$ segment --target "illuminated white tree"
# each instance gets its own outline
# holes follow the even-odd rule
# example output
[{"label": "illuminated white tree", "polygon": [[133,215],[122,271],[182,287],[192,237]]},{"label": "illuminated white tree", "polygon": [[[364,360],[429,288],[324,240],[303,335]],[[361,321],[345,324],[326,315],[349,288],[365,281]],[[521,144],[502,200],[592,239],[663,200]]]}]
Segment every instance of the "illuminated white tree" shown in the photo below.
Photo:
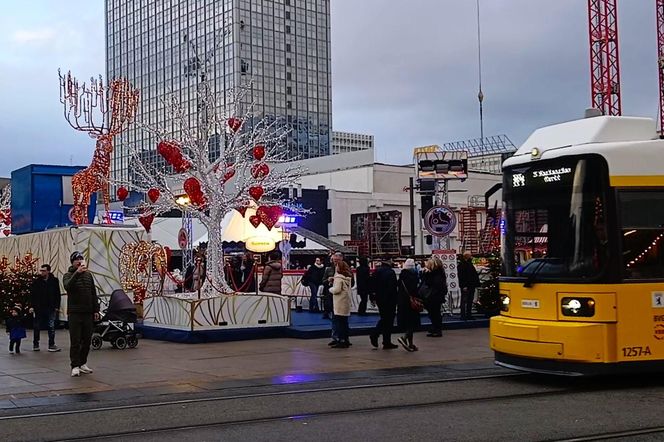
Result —
[{"label": "illuminated white tree", "polygon": [[[206,226],[209,240],[207,251],[207,278],[203,290],[209,294],[232,291],[224,279],[221,222],[227,213],[237,209],[243,216],[248,208],[255,208],[257,213],[248,220],[256,227],[262,223],[271,229],[276,223],[288,201],[284,198],[283,189],[296,184],[301,174],[301,168],[287,163],[286,141],[287,131],[284,120],[254,116],[252,104],[243,109],[243,100],[250,89],[250,85],[230,92],[225,96],[214,94],[204,70],[199,79],[197,116],[195,125],[190,125],[186,107],[171,93],[163,102],[172,123],[172,130],[138,122],[140,127],[154,137],[158,153],[165,160],[166,166],[135,146],[130,146],[131,158],[129,166],[132,175],[124,182],[119,182],[118,197],[122,200],[128,193],[128,189],[144,193],[148,198],[140,208],[142,215],[138,218],[148,230],[155,215],[175,209],[188,212]],[[224,108],[223,102],[232,104]],[[277,165],[278,171],[272,170]]]},{"label": "illuminated white tree", "polygon": [[9,236],[11,229],[11,185],[7,184],[4,188],[0,189],[0,237]]}]

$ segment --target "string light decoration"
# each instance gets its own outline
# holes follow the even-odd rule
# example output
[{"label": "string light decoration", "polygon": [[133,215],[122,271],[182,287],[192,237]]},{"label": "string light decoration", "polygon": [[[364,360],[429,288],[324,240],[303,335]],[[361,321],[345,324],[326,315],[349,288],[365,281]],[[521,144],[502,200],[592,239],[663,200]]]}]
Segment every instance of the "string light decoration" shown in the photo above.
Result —
[{"label": "string light decoration", "polygon": [[96,138],[96,146],[90,166],[74,175],[72,179],[72,186],[74,201],[73,220],[76,225],[88,223],[88,209],[91,194],[101,190],[106,213],[110,211],[110,187],[109,183],[111,159],[114,137],[126,129],[133,120],[138,106],[139,90],[132,87],[127,79],[122,78],[111,80],[107,89],[100,75],[99,80],[91,78],[89,85],[79,83],[69,72],[65,75],[58,71],[60,82],[60,102],[64,105],[64,119],[76,130],[88,133],[92,138]]},{"label": "string light decoration", "polygon": [[154,281],[154,270],[159,276],[158,284],[159,290],[148,294],[155,295],[160,295],[163,288],[163,283],[167,270],[167,252],[162,246],[145,241],[126,243],[121,249],[120,258],[120,276],[122,288],[126,291],[132,291],[134,294],[134,302],[140,304],[147,295],[151,286]]},{"label": "string light decoration", "polygon": [[644,261],[647,256],[652,250],[654,248],[656,248],[664,237],[664,232],[658,235],[644,250],[626,265],[627,268],[630,268],[636,264],[641,263],[639,262]]},{"label": "string light decoration", "polygon": [[[286,138],[288,131],[285,119],[259,117],[255,114],[253,104],[249,104],[251,95],[251,83],[226,92],[226,97],[213,93],[214,79],[208,66],[212,56],[198,57],[198,49],[193,46],[198,68],[198,102],[196,107],[198,115],[190,120],[187,103],[181,103],[175,94],[169,94],[162,100],[167,113],[166,128],[139,123],[139,127],[151,135],[158,152],[172,169],[181,173],[175,176],[145,155],[142,146],[130,146],[130,168],[134,170],[132,182],[113,183],[144,194],[153,189],[158,190],[160,197],[154,202],[146,201],[139,208],[143,214],[158,214],[177,209],[189,214],[200,221],[208,230],[207,272],[206,282],[202,290],[212,296],[217,292],[232,293],[224,275],[221,222],[226,214],[234,210],[243,214],[248,207],[261,207],[262,218],[256,220],[271,228],[279,219],[274,217],[288,202],[280,190],[297,184],[302,174],[302,168],[287,162]],[[261,188],[251,192],[250,188]]]},{"label": "string light decoration", "polygon": [[37,276],[37,265],[38,259],[34,257],[30,252],[24,256],[17,256],[13,258],[13,263],[8,257],[4,256],[0,257],[0,320],[4,319],[10,308],[17,303],[20,303],[26,311],[30,306],[31,294],[31,287],[34,280]]},{"label": "string light decoration", "polygon": [[0,237],[8,237],[11,233],[11,185],[7,184],[0,192]]}]

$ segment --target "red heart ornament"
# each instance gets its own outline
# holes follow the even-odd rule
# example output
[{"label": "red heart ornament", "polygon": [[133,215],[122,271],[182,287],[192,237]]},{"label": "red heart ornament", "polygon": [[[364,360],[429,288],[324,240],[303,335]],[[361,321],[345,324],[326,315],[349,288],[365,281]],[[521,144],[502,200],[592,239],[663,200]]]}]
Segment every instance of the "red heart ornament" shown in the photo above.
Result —
[{"label": "red heart ornament", "polygon": [[150,188],[147,193],[148,197],[152,203],[156,203],[160,196],[160,192],[159,189],[154,188]]},{"label": "red heart ornament", "polygon": [[194,177],[190,177],[185,180],[183,184],[183,188],[190,198],[192,201],[195,196],[201,192],[200,186],[200,182]]},{"label": "red heart ornament", "polygon": [[232,117],[227,120],[227,123],[229,127],[232,131],[236,133],[241,127],[242,125],[242,120],[237,118]]},{"label": "red heart ornament", "polygon": [[239,212],[242,216],[243,217],[245,216],[247,209],[247,207],[236,207],[235,210]]},{"label": "red heart ornament", "polygon": [[278,221],[282,213],[281,207],[277,206],[261,206],[257,208],[256,214],[260,219],[263,224],[270,230],[274,227]]},{"label": "red heart ornament", "polygon": [[128,197],[129,193],[129,191],[124,187],[119,187],[116,193],[119,201],[123,201]]},{"label": "red heart ornament", "polygon": [[9,236],[11,233],[11,229],[5,229],[4,228],[3,233],[5,236]]},{"label": "red heart ornament", "polygon": [[268,175],[270,171],[269,166],[265,163],[258,163],[260,164],[256,164],[251,167],[251,173],[254,178],[259,180],[263,179]]},{"label": "red heart ornament", "polygon": [[172,165],[176,173],[181,173],[185,172],[191,168],[191,163],[183,157],[180,147],[180,143],[174,140],[163,140],[159,142],[157,149],[158,153],[166,160],[168,164]]},{"label": "red heart ornament", "polygon": [[253,226],[254,228],[258,228],[258,227],[261,223],[261,218],[257,215],[253,215],[249,217],[249,221]]},{"label": "red heart ornament", "polygon": [[265,157],[266,151],[264,146],[262,145],[256,145],[253,149],[253,155],[256,160],[260,161]]},{"label": "red heart ornament", "polygon": [[253,186],[249,188],[249,194],[254,200],[258,201],[263,195],[264,194],[264,190],[262,186]]},{"label": "red heart ornament", "polygon": [[154,214],[150,214],[148,215],[142,215],[139,217],[139,221],[143,226],[148,233],[150,232],[151,226],[154,220],[155,216]]},{"label": "red heart ornament", "polygon": [[227,170],[223,176],[222,181],[222,183],[224,183],[230,180],[235,174],[235,169],[231,167],[227,169]]}]

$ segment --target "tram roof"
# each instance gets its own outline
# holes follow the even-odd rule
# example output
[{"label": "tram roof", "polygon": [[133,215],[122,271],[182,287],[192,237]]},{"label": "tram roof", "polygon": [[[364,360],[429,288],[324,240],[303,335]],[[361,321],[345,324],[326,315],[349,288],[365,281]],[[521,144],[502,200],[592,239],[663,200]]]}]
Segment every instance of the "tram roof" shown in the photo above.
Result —
[{"label": "tram roof", "polygon": [[[607,160],[610,176],[621,176],[664,175],[664,140],[659,139],[655,121],[649,118],[631,117],[599,116],[552,125],[535,130],[514,155],[503,163],[503,167],[512,166],[538,160],[555,158],[563,156],[593,153],[599,154]],[[535,158],[531,154],[536,147],[540,154]]]}]

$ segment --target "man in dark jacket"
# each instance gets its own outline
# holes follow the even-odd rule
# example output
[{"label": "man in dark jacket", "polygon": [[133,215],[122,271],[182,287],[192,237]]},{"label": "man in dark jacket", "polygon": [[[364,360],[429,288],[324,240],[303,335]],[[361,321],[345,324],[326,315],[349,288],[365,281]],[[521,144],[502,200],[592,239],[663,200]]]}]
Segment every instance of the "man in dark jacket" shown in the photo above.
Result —
[{"label": "man in dark jacket", "polygon": [[461,319],[465,321],[473,319],[472,314],[472,307],[474,298],[475,290],[480,285],[479,276],[472,262],[472,253],[466,250],[463,254],[458,266],[459,283],[461,290]]},{"label": "man in dark jacket", "polygon": [[87,366],[87,357],[89,352],[95,319],[99,321],[99,304],[94,279],[83,260],[83,255],[79,252],[74,252],[70,257],[71,266],[63,278],[63,284],[68,296],[67,303],[70,338],[70,358],[72,370],[71,377],[79,376],[83,373],[92,373],[92,369]]},{"label": "man in dark jacket", "polygon": [[373,347],[378,349],[378,339],[381,334],[383,337],[383,349],[393,349],[399,347],[391,342],[391,335],[397,308],[397,277],[395,271],[393,270],[391,261],[383,261],[371,277],[371,282],[370,286],[372,291],[371,300],[377,304],[379,310],[380,318],[374,330],[370,335],[370,340]]},{"label": "man in dark jacket", "polygon": [[371,291],[370,288],[370,269],[368,263],[368,259],[365,257],[359,257],[359,265],[356,270],[357,278],[357,293],[361,299],[358,308],[358,315],[362,316],[366,315],[367,304],[369,295]]},{"label": "man in dark jacket", "polygon": [[51,268],[49,264],[45,264],[40,267],[40,275],[33,283],[31,287],[31,303],[32,307],[29,312],[33,314],[34,319],[33,324],[33,351],[40,351],[40,333],[42,324],[47,324],[48,328],[48,352],[57,352],[61,350],[55,345],[55,322],[59,312],[61,299],[60,289],[58,280],[51,272]]}]

